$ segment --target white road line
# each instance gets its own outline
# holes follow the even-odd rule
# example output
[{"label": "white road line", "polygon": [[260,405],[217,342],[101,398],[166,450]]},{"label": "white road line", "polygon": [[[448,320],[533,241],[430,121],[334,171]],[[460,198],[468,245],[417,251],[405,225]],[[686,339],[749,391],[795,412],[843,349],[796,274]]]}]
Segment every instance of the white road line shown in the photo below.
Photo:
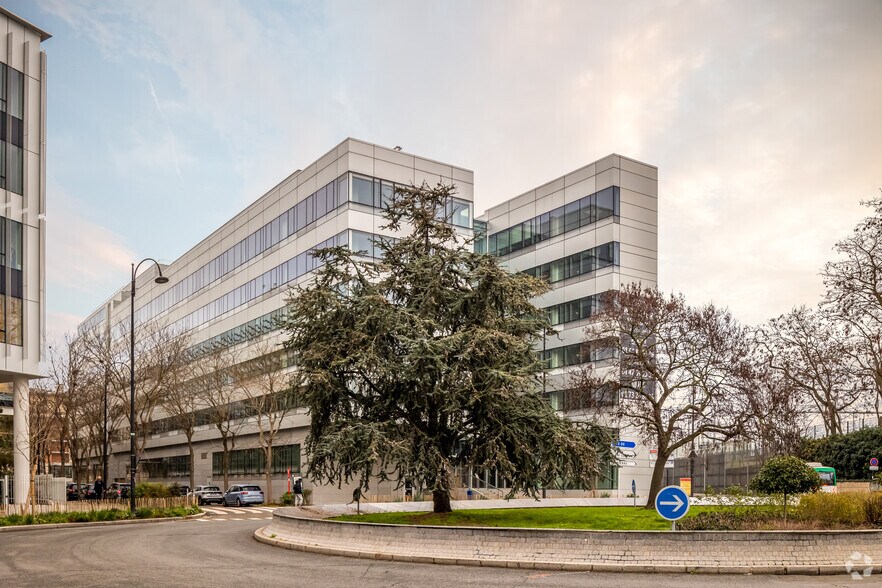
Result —
[{"label": "white road line", "polygon": [[238,521],[242,521],[244,519],[240,518],[231,518],[230,520]]},{"label": "white road line", "polygon": [[196,519],[198,523],[199,522],[208,522],[212,519],[203,518],[199,518],[201,519]]}]

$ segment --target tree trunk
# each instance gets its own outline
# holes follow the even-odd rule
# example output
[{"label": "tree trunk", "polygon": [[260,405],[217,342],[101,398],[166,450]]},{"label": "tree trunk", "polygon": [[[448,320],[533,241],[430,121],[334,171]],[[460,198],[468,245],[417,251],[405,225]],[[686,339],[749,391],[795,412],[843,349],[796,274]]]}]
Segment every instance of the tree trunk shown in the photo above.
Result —
[{"label": "tree trunk", "polygon": [[194,447],[192,441],[192,433],[187,436],[188,448],[190,457],[189,478],[189,484],[191,492],[195,489],[195,454]]},{"label": "tree trunk", "polygon": [[659,451],[655,465],[652,474],[651,482],[647,502],[644,508],[651,509],[655,509],[655,499],[659,491],[661,490],[663,482],[665,465],[670,454],[663,454]]},{"label": "tree trunk", "polygon": [[450,501],[450,496],[449,491],[445,490],[433,489],[433,513],[445,513],[452,512]]},{"label": "tree trunk", "polygon": [[265,496],[267,502],[271,502],[273,500],[272,475],[272,445],[268,444],[265,449],[265,466],[266,488],[267,488]]},{"label": "tree trunk", "polygon": [[230,451],[228,445],[228,438],[223,436],[222,470],[223,471],[224,487],[225,489],[229,489],[229,475],[230,455]]}]

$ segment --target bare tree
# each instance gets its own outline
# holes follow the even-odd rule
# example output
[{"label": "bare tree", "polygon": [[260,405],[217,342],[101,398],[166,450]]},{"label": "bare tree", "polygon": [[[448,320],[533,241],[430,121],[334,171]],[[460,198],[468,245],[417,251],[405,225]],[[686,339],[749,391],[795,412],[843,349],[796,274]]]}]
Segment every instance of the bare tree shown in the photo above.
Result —
[{"label": "bare tree", "polygon": [[772,321],[761,329],[759,340],[768,354],[770,368],[781,374],[788,384],[799,390],[811,400],[819,413],[827,433],[831,435],[842,433],[841,413],[856,403],[860,398],[861,390],[852,359],[853,353],[846,330],[825,313],[802,306]]},{"label": "bare tree", "polygon": [[248,413],[252,415],[258,428],[258,443],[264,458],[264,471],[268,497],[274,497],[272,485],[273,448],[285,417],[297,406],[296,395],[284,366],[285,352],[265,340],[251,347],[256,357],[244,365],[248,367],[240,372],[243,401]]},{"label": "bare tree", "polygon": [[[157,322],[150,322],[136,326],[136,391],[135,402],[136,454],[139,461],[144,452],[148,437],[151,433],[150,425],[154,418],[156,410],[163,402],[170,386],[181,368],[187,361],[186,352],[189,340],[187,336]],[[130,392],[128,388],[117,389],[117,394],[128,415]]]},{"label": "bare tree", "polygon": [[225,489],[229,487],[230,463],[231,453],[235,447],[235,443],[242,426],[242,418],[244,414],[240,400],[241,393],[238,388],[234,370],[237,363],[237,353],[229,348],[213,352],[193,362],[192,366],[195,384],[198,386],[200,401],[206,406],[208,422],[220,432],[222,448],[222,461],[221,466]]},{"label": "bare tree", "polygon": [[190,457],[189,476],[189,488],[195,488],[195,448],[193,442],[196,427],[200,424],[200,415],[199,410],[205,406],[200,390],[200,381],[194,377],[194,372],[188,363],[183,365],[172,373],[162,405],[166,413],[174,421],[176,428],[184,432]]},{"label": "bare tree", "polygon": [[749,417],[745,425],[745,437],[757,443],[762,454],[766,456],[789,455],[797,454],[801,446],[803,433],[807,422],[807,397],[779,371],[771,367],[771,357],[762,346],[754,340],[751,345],[751,355],[744,369],[741,386],[748,410]]},{"label": "bare tree", "polygon": [[882,354],[882,197],[861,203],[872,210],[873,215],[859,222],[851,236],[838,242],[833,250],[842,256],[839,260],[827,263],[822,273],[827,290],[824,302],[826,310],[834,314],[836,318],[849,324],[853,355],[861,377],[874,392],[874,401],[878,423],[882,426]]},{"label": "bare tree", "polygon": [[694,308],[687,305],[682,295],[666,295],[657,289],[630,285],[606,296],[597,321],[586,329],[586,340],[583,353],[594,362],[575,374],[575,387],[590,394],[597,390],[613,391],[618,397],[611,413],[622,423],[632,426],[642,434],[644,440],[655,445],[658,451],[646,507],[651,507],[662,484],[665,463],[676,450],[699,438],[723,441],[733,437],[743,430],[747,412],[739,384],[744,375],[743,357],[747,356],[747,340],[744,330],[726,310],[710,305]]}]

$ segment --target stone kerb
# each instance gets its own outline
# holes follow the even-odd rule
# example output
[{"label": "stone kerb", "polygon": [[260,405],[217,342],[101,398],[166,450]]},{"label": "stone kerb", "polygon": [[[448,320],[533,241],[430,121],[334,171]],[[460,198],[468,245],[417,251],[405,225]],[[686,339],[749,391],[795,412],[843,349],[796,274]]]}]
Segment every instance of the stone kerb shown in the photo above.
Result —
[{"label": "stone kerb", "polygon": [[372,559],[427,563],[557,570],[584,570],[601,571],[799,574],[846,574],[846,563],[851,561],[853,569],[862,573],[869,569],[873,573],[882,572],[882,531],[744,531],[722,532],[700,531],[600,531],[418,526],[354,523],[304,518],[293,507],[275,510],[271,525],[254,532],[258,541],[285,548],[318,553]]}]

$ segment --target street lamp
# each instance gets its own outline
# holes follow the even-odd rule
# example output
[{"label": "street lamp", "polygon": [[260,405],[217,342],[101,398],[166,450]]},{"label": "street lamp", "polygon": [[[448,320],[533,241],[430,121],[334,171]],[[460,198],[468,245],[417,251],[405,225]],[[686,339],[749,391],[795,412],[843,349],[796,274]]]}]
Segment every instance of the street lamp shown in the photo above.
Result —
[{"label": "street lamp", "polygon": [[130,486],[129,490],[130,498],[130,510],[133,514],[136,508],[135,499],[136,454],[135,415],[135,309],[136,273],[141,264],[147,261],[153,262],[157,267],[159,274],[154,281],[158,284],[164,284],[168,282],[168,278],[162,275],[161,268],[158,262],[152,258],[145,258],[136,265],[132,262],[131,283],[130,328]]}]

